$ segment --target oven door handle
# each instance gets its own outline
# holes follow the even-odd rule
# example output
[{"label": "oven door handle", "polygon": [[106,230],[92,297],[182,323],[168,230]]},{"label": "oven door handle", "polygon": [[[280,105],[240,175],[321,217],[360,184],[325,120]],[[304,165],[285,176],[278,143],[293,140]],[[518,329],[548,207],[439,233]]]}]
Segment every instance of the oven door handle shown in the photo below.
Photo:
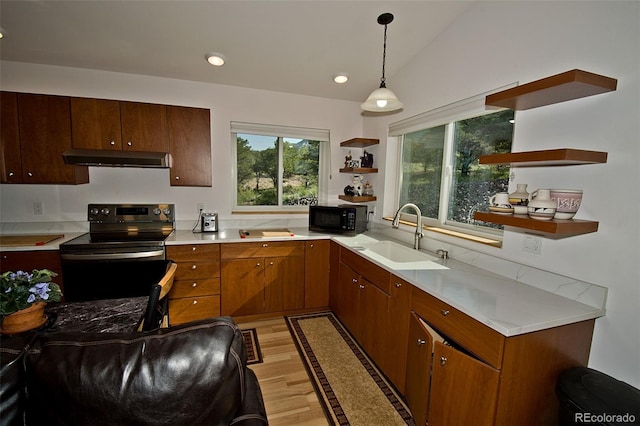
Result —
[{"label": "oven door handle", "polygon": [[61,259],[68,260],[122,260],[137,259],[155,257],[164,257],[164,250],[153,250],[155,251],[132,252],[124,253],[84,254],[77,254],[69,253],[61,254]]}]

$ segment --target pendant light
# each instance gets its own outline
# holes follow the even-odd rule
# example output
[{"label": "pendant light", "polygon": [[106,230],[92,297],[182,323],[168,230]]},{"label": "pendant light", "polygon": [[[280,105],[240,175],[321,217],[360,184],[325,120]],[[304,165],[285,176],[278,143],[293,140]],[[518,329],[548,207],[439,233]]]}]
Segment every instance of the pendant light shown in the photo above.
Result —
[{"label": "pendant light", "polygon": [[369,96],[365,102],[360,105],[362,110],[374,112],[385,112],[394,111],[402,108],[403,105],[392,91],[386,88],[385,79],[386,42],[387,38],[387,25],[393,21],[394,17],[391,13],[384,13],[377,18],[377,23],[384,26],[384,37],[383,52],[382,75],[379,88],[374,90]]}]

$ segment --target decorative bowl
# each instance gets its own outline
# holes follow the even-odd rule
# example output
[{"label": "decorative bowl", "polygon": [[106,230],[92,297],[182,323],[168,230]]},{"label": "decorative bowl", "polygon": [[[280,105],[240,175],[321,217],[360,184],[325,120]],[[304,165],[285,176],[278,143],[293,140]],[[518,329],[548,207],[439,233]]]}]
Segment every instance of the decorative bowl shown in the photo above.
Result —
[{"label": "decorative bowl", "polygon": [[551,189],[550,191],[551,199],[557,202],[557,207],[554,218],[559,219],[572,219],[577,212],[581,204],[583,194],[583,190],[559,189]]}]

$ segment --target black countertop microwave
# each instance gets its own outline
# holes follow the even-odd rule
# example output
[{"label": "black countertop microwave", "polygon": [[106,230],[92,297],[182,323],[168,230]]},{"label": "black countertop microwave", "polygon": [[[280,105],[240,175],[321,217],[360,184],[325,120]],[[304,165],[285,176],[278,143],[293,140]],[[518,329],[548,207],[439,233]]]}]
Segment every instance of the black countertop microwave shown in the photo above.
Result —
[{"label": "black countertop microwave", "polygon": [[320,232],[352,234],[358,234],[366,231],[367,217],[367,205],[347,205],[327,206],[317,205],[315,206],[310,206],[309,215],[309,230]]}]

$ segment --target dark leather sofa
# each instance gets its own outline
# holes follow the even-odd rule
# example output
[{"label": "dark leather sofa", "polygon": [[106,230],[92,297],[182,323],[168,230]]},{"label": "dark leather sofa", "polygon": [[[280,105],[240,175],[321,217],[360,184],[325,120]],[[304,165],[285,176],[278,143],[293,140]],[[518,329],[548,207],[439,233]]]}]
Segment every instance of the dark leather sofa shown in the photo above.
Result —
[{"label": "dark leather sofa", "polygon": [[246,354],[240,330],[230,317],[219,317],[145,333],[75,333],[25,334],[2,338],[0,346],[0,424],[53,425],[190,425],[237,425],[248,426],[268,424],[261,393],[256,376],[246,365]]}]

